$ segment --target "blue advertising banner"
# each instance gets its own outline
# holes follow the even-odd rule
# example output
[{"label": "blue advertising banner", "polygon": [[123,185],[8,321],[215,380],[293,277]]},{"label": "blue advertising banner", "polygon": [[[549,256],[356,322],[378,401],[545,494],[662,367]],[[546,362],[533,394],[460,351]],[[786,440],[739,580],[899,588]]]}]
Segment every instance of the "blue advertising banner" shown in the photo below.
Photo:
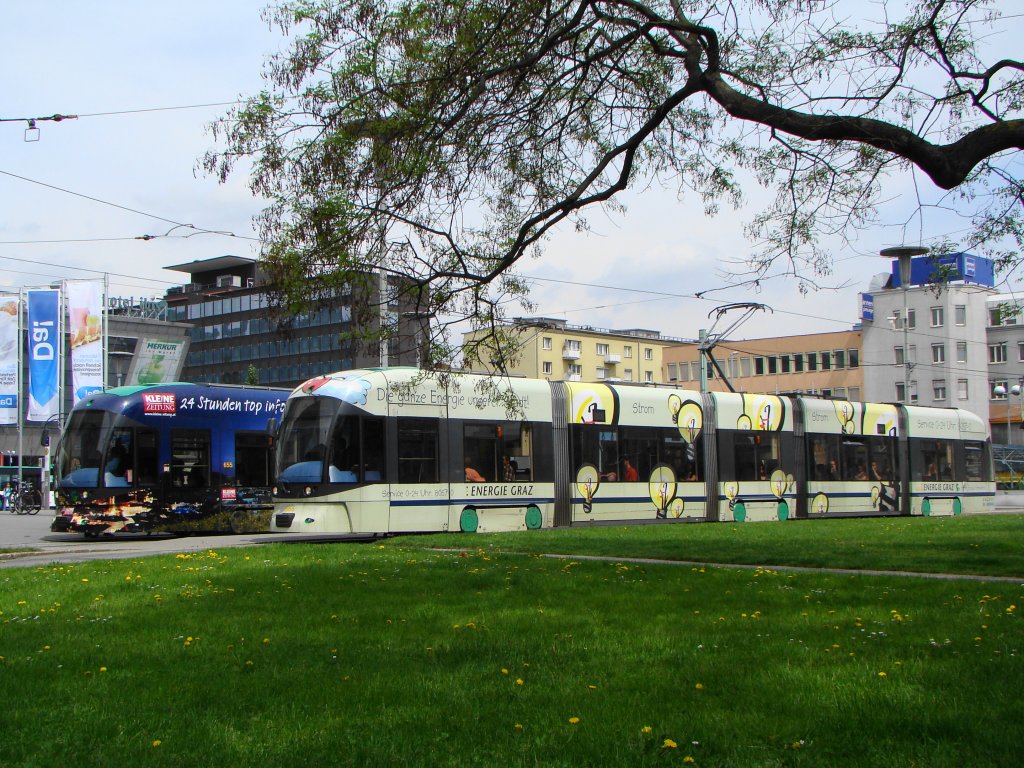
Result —
[{"label": "blue advertising banner", "polygon": [[29,403],[27,419],[33,421],[45,421],[58,414],[59,370],[62,363],[60,336],[60,291],[55,289],[36,289],[27,291],[29,370]]}]

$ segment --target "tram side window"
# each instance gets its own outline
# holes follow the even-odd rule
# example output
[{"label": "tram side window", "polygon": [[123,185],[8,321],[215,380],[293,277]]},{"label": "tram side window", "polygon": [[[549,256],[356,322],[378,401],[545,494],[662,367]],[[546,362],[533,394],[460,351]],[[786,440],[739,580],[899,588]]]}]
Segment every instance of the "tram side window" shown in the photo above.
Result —
[{"label": "tram side window", "polygon": [[840,460],[840,435],[809,435],[808,441],[809,459],[811,478],[816,481],[841,480]]},{"label": "tram side window", "polygon": [[991,481],[991,462],[989,458],[988,446],[985,442],[975,441],[963,443],[964,459],[963,464],[965,481],[972,482]]},{"label": "tram side window", "polygon": [[506,482],[533,480],[533,428],[529,422],[504,422],[501,426],[501,473],[498,478]]},{"label": "tram side window", "polygon": [[397,423],[397,431],[398,482],[414,484],[419,483],[435,483],[439,481],[439,423],[437,419],[429,418],[398,418]]},{"label": "tram side window", "polygon": [[386,448],[385,426],[383,419],[364,417],[362,421],[362,430],[361,453],[360,459],[362,472],[361,479],[366,482],[378,482],[384,479]]},{"label": "tram side window", "polygon": [[895,480],[894,465],[897,461],[897,455],[895,438],[880,436],[872,436],[867,438],[870,455],[869,473],[869,480],[873,482],[879,481],[891,483]]},{"label": "tram side window", "polygon": [[[618,468],[618,481],[629,481],[648,480],[655,465],[659,464],[659,432],[658,428],[642,427],[622,427],[619,432],[619,448],[620,464]],[[676,436],[682,444],[682,439],[676,430]]]},{"label": "tram side window", "polygon": [[572,437],[573,461],[577,467],[585,463],[591,464],[597,468],[602,481],[613,481],[618,479],[619,449],[617,431],[613,428],[596,425],[572,425],[570,429]]},{"label": "tram side window", "polygon": [[108,412],[91,411],[73,413],[60,445],[59,473],[61,485],[68,487],[97,487],[99,472],[102,460],[103,443],[111,416]]},{"label": "tram side window", "polygon": [[171,430],[171,486],[190,489],[205,488],[210,485],[210,434],[208,430]]},{"label": "tram side window", "polygon": [[[682,482],[692,482],[704,480],[703,459],[703,433],[699,435],[694,443],[687,443],[680,435],[677,429],[662,429],[660,447],[657,463],[667,464],[672,467],[676,474],[677,479]],[[645,480],[651,475],[641,472],[639,476],[640,481]]]},{"label": "tram side window", "polygon": [[486,424],[465,424],[463,434],[463,451],[464,463],[466,468],[465,479],[469,480],[472,476],[469,470],[475,470],[476,474],[485,482],[495,482],[501,478],[497,471],[498,465],[500,430],[497,424],[488,423]]},{"label": "tram side window", "polygon": [[913,441],[912,457],[913,479],[920,481],[950,481],[954,480],[953,469],[953,442],[945,440],[920,439]]},{"label": "tram side window", "polygon": [[854,437],[845,437],[842,444],[843,460],[842,466],[843,472],[842,480],[851,481],[865,481],[869,479],[868,470],[869,466],[868,451],[863,439]]},{"label": "tram side window", "polygon": [[159,463],[158,434],[155,430],[139,428],[136,432],[135,477],[135,484],[141,486],[153,486],[157,484],[159,477]]},{"label": "tram side window", "polygon": [[134,473],[134,454],[135,448],[132,428],[117,428],[112,431],[103,470],[104,485],[108,487],[127,487],[133,485]]},{"label": "tram side window", "polygon": [[269,440],[265,433],[252,433],[238,432],[235,436],[235,477],[237,486],[266,487],[272,484],[273,472],[273,456]]},{"label": "tram side window", "polygon": [[739,481],[770,480],[771,473],[779,467],[779,435],[772,433],[751,433],[735,432],[733,441],[735,479]]}]

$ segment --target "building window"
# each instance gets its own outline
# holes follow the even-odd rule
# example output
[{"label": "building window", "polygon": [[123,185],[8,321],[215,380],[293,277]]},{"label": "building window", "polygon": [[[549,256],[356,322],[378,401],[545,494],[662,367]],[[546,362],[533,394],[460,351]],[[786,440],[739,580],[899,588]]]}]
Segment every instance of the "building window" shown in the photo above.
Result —
[{"label": "building window", "polygon": [[582,376],[582,366],[578,364],[570,364],[568,367],[568,372],[571,377],[576,377],[578,378]]},{"label": "building window", "polygon": [[831,352],[827,351],[824,351],[819,353],[820,362],[822,370],[831,370],[832,367]]},{"label": "building window", "polygon": [[967,363],[967,341],[958,341],[956,347],[956,361],[959,363]]},{"label": "building window", "polygon": [[768,367],[768,374],[774,374],[778,373],[778,359],[775,355],[767,357]]},{"label": "building window", "polygon": [[833,357],[834,367],[837,369],[842,369],[846,367],[845,354],[845,350],[835,350],[833,353]]},{"label": "building window", "polygon": [[627,367],[624,371],[624,380],[627,382],[633,382],[633,369]]},{"label": "building window", "polygon": [[957,395],[959,400],[968,400],[968,379],[958,379],[957,384]]},{"label": "building window", "polygon": [[906,387],[904,382],[896,382],[895,386],[896,390],[896,400],[899,402],[906,403]]},{"label": "building window", "polygon": [[804,356],[801,352],[793,355],[793,368],[794,372],[799,373],[803,372],[804,368]]},{"label": "building window", "polygon": [[1006,400],[1008,389],[1007,380],[998,379],[996,380],[990,381],[990,398],[993,400]]},{"label": "building window", "polygon": [[933,380],[933,399],[936,401],[945,401],[947,394],[945,380]]},{"label": "building window", "polygon": [[743,377],[751,377],[751,358],[747,357],[741,357],[740,360],[740,375]]},{"label": "building window", "polygon": [[552,350],[552,337],[542,337],[542,349],[547,350]]},{"label": "building window", "polygon": [[955,305],[954,310],[955,325],[960,326],[966,326],[967,322],[967,318],[966,305]]},{"label": "building window", "polygon": [[604,380],[607,375],[607,369],[604,367],[596,367],[596,380]]},{"label": "building window", "polygon": [[678,368],[676,363],[667,363],[667,375],[669,381],[678,381]]},{"label": "building window", "polygon": [[759,376],[765,374],[765,359],[762,357],[755,357],[754,360],[754,374]]},{"label": "building window", "polygon": [[916,329],[916,310],[912,309],[908,309],[907,314],[907,328],[911,330]]},{"label": "building window", "polygon": [[679,363],[679,379],[682,381],[690,381],[690,366],[689,362]]},{"label": "building window", "polygon": [[905,365],[904,348],[901,346],[897,347],[894,347],[894,360],[896,365]]},{"label": "building window", "polygon": [[646,371],[645,374],[645,382],[648,383],[653,383],[654,381],[653,372],[651,371]]},{"label": "building window", "polygon": [[847,391],[845,387],[836,387],[832,393],[833,397],[840,399],[847,399]]},{"label": "building window", "polygon": [[859,350],[855,349],[848,349],[848,363],[850,368],[855,368],[859,367]]},{"label": "building window", "polygon": [[989,345],[989,363],[992,364],[1005,363],[1007,360],[1007,342],[1001,342],[999,343]]},{"label": "building window", "polygon": [[653,349],[649,348],[644,348],[644,359],[648,361],[652,361],[654,357],[653,353]]},{"label": "building window", "polygon": [[609,345],[606,343],[596,343],[596,351],[597,355],[602,356],[607,356],[609,353]]},{"label": "building window", "polygon": [[940,306],[938,307],[930,307],[930,315],[931,327],[942,327],[944,323],[944,308]]},{"label": "building window", "polygon": [[818,370],[818,354],[815,352],[807,353],[807,370],[812,372]]},{"label": "building window", "polygon": [[932,344],[932,363],[945,363],[945,349],[944,344]]},{"label": "building window", "polygon": [[542,365],[543,374],[549,377],[552,373],[552,362],[544,362]]},{"label": "building window", "polygon": [[1024,361],[1024,342],[1018,342],[1018,361]]},{"label": "building window", "polygon": [[623,357],[627,359],[631,359],[633,355],[632,354],[633,350],[631,346],[626,346],[623,353]]},{"label": "building window", "polygon": [[861,396],[859,387],[849,387],[848,392],[848,399],[851,401],[860,401]]},{"label": "building window", "polygon": [[566,351],[575,352],[581,352],[581,342],[578,340],[574,340],[570,339],[565,341],[563,349]]},{"label": "building window", "polygon": [[780,361],[780,369],[781,373],[787,374],[791,372],[791,357],[788,355],[783,355],[779,357]]}]

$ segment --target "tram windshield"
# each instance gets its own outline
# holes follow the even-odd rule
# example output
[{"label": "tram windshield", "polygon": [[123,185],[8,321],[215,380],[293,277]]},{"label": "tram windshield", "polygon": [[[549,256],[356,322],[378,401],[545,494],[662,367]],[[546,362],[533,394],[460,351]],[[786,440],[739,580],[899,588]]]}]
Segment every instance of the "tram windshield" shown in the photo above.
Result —
[{"label": "tram windshield", "polygon": [[73,413],[61,441],[58,464],[59,485],[68,488],[94,488],[98,486],[104,450],[110,434],[110,430],[115,414],[105,411],[83,411]]},{"label": "tram windshield", "polygon": [[384,419],[378,417],[342,411],[341,401],[328,398],[313,397],[290,401],[287,407],[278,441],[278,480],[282,483],[342,483],[377,482],[384,479],[385,439]]},{"label": "tram windshield", "polygon": [[282,430],[277,442],[279,479],[283,483],[317,483],[322,481],[324,461],[331,434],[332,423],[339,410],[340,402],[331,398],[317,397],[294,399],[288,403],[282,422]]}]

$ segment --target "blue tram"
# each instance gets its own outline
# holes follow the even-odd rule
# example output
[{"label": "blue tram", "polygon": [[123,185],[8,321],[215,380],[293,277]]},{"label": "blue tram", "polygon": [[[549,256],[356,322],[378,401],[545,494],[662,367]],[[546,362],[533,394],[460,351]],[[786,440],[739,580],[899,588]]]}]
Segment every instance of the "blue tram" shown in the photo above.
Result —
[{"label": "blue tram", "polygon": [[56,532],[80,532],[88,536],[126,532],[243,532],[267,530],[272,509],[271,488],[274,476],[273,430],[267,426],[281,416],[289,390],[274,388],[178,383],[109,389],[82,400],[71,411],[57,450],[56,480],[57,510],[51,529]]}]

